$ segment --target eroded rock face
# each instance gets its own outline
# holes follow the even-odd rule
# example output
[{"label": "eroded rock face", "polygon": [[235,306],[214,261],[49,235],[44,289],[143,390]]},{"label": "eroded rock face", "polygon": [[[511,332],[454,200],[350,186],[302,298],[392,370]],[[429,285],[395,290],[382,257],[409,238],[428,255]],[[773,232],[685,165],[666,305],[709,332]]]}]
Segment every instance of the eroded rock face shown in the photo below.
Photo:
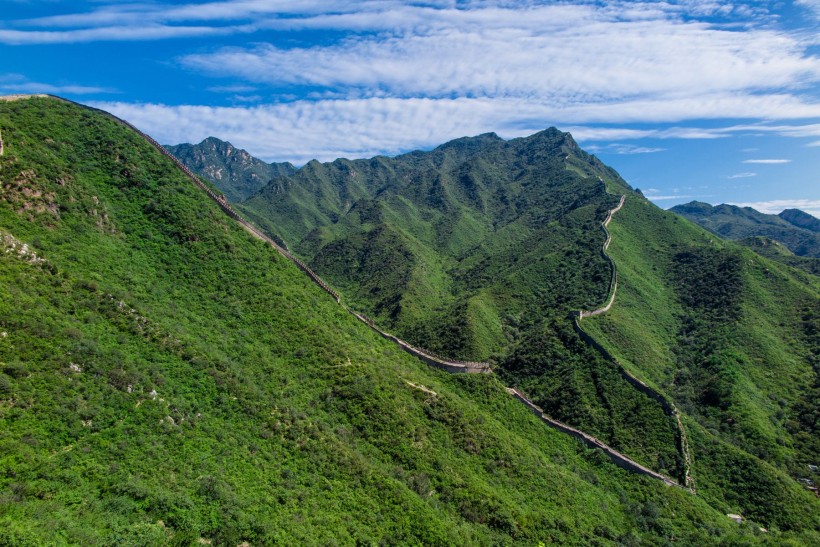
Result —
[{"label": "eroded rock face", "polygon": [[11,234],[0,232],[0,248],[5,256],[12,256],[32,264],[40,264],[47,263],[45,259],[38,256],[34,250],[27,244],[19,240]]}]

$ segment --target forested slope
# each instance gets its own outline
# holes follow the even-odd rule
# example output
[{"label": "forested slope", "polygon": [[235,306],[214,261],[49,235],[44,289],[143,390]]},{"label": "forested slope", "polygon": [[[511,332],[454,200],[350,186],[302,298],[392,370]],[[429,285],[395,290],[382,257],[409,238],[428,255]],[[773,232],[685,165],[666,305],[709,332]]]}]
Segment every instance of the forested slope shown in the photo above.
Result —
[{"label": "forested slope", "polygon": [[[524,139],[503,141],[492,135],[459,139],[428,153],[418,152],[399,157],[309,164],[292,177],[280,178],[246,203],[246,210],[272,233],[300,242],[295,247],[350,300],[421,345],[452,355],[471,350],[492,356],[496,372],[507,385],[517,387],[548,415],[591,434],[644,465],[683,482],[689,474],[698,493],[723,512],[737,512],[775,528],[817,530],[820,524],[817,500],[795,479],[812,478],[808,467],[817,451],[817,280],[810,275],[762,259],[650,204],[611,170],[579,149],[567,134],[549,130]],[[625,194],[624,208],[610,225],[620,290],[610,311],[582,322],[593,343],[576,333],[566,314],[606,305],[613,265],[601,252],[604,238],[599,225]],[[480,243],[464,247],[456,259],[431,233],[477,238]],[[487,207],[492,200],[475,200],[493,188],[496,196],[516,195],[513,214],[505,216],[503,207]],[[475,218],[496,218],[483,229],[464,229],[464,210]],[[451,199],[425,201],[430,195]]]},{"label": "forested slope", "polygon": [[201,540],[222,545],[280,543],[323,544],[363,542],[457,544],[538,543],[658,543],[674,539],[697,543],[750,540],[806,541],[794,533],[762,535],[754,525],[738,526],[696,496],[620,470],[601,455],[544,426],[488,376],[450,376],[421,364],[350,316],[291,263],[241,229],[168,161],[134,132],[99,114],[48,97],[0,103],[4,155],[0,157],[0,242],[0,544],[192,545]]},{"label": "forested slope", "polygon": [[584,327],[628,368],[674,400],[684,413],[694,456],[694,474],[700,495],[718,505],[782,526],[819,526],[820,508],[817,498],[793,479],[812,478],[808,465],[816,463],[818,451],[818,310],[820,306],[820,284],[817,277],[767,259],[747,249],[719,239],[671,213],[664,212],[638,195],[633,195],[610,228],[614,239],[609,250],[619,269],[619,290],[616,305],[605,315],[584,320]]},{"label": "forested slope", "polygon": [[329,163],[310,162],[291,176],[278,178],[241,206],[256,223],[288,245],[337,288],[353,306],[414,343],[456,357],[482,360],[506,346],[528,321],[557,309],[592,306],[607,294],[610,265],[600,256],[598,224],[617,201],[597,178],[617,176],[581,150],[569,134],[550,129],[525,138],[506,141],[493,134],[455,140],[428,152],[415,152],[392,158],[378,157],[367,160],[339,160]]}]

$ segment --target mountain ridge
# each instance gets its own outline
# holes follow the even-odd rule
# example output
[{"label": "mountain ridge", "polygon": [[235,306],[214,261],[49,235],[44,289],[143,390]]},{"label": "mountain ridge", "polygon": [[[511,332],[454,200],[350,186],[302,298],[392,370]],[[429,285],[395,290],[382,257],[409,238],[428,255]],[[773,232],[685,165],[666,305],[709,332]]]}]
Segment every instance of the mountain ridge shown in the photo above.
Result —
[{"label": "mountain ridge", "polygon": [[277,163],[266,163],[250,155],[247,151],[234,147],[231,143],[211,136],[196,144],[167,145],[164,147],[176,157],[181,159],[186,166],[195,170],[218,187],[230,201],[241,201],[253,195],[277,176],[293,174],[297,169],[289,162]]},{"label": "mountain ridge", "polygon": [[686,204],[673,206],[670,210],[700,225],[716,235],[734,240],[742,240],[746,238],[761,236],[776,240],[785,245],[796,255],[820,259],[820,220],[802,211],[795,209],[785,210],[777,215],[773,215],[762,213],[750,207],[740,207],[728,204],[713,206],[707,203],[693,201]]},{"label": "mountain ridge", "polygon": [[[502,142],[491,136],[462,139],[431,152],[414,152],[399,158],[417,163],[392,164],[390,158],[314,163],[296,179],[284,178],[239,207],[261,226],[293,242],[294,249],[360,309],[375,309],[379,324],[391,324],[418,340],[438,339],[443,351],[493,339],[498,350],[489,352],[504,383],[522,391],[546,414],[599,437],[643,464],[670,474],[698,480],[698,491],[718,506],[793,526],[812,521],[810,500],[796,484],[812,455],[812,392],[811,336],[800,334],[806,303],[817,298],[816,281],[752,256],[740,257],[739,250],[671,214],[662,214],[612,171],[578,149],[562,132],[546,130],[535,137]],[[564,320],[569,309],[595,309],[611,295],[611,262],[600,251],[610,235],[599,227],[615,204],[605,193],[628,195],[614,227],[619,296],[610,312],[584,320],[591,345]],[[758,362],[768,362],[796,380],[791,389],[760,376]],[[492,187],[519,188],[528,183],[520,201],[506,199],[507,207],[493,207]],[[414,308],[413,291],[439,302],[461,290],[464,298],[448,307],[426,308],[420,298]],[[718,313],[732,317],[741,310],[750,317],[738,337]],[[656,370],[659,365],[683,371],[677,387]],[[781,396],[780,410],[763,400],[760,385]],[[767,305],[766,318],[740,294],[746,291]],[[560,272],[568,270],[582,274],[595,285],[579,285]],[[775,517],[769,513],[769,502],[776,498],[786,508]],[[563,255],[551,254],[550,241],[568,242]],[[399,323],[411,311],[426,328]],[[780,281],[757,278],[767,268],[781,273]],[[728,300],[713,290],[714,279],[726,284]],[[294,208],[308,212],[295,225],[288,212]],[[771,294],[793,294],[793,300],[771,303]],[[450,320],[431,333],[438,312]],[[767,330],[795,343],[773,342]],[[539,277],[521,275],[537,265]],[[485,234],[495,234],[499,239],[480,243]],[[549,227],[536,235],[526,231],[539,226]],[[562,182],[573,191],[560,195]],[[590,205],[596,195],[606,204]],[[462,238],[458,246],[447,245],[454,238]],[[697,327],[695,339],[685,333]],[[720,479],[732,475],[732,484]],[[494,308],[500,300],[507,308]]]}]

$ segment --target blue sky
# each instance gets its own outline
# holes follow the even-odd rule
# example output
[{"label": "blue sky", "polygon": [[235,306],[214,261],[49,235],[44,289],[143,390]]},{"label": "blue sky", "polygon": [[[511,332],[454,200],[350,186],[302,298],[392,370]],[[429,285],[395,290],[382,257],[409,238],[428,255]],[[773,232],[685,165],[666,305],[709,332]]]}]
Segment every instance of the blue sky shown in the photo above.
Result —
[{"label": "blue sky", "polygon": [[725,2],[698,0],[629,2],[427,1],[228,0],[203,2],[80,0],[2,0],[0,8],[0,94],[52,93],[110,110],[165,143],[197,142],[211,135],[227,140],[268,161],[291,161],[299,166],[312,158],[361,157],[430,148],[453,138],[493,131],[506,138],[528,135],[551,125],[572,133],[582,146],[619,171],[632,184],[664,208],[694,199],[708,202],[748,204],[769,213],[795,206],[820,216],[820,0]]}]

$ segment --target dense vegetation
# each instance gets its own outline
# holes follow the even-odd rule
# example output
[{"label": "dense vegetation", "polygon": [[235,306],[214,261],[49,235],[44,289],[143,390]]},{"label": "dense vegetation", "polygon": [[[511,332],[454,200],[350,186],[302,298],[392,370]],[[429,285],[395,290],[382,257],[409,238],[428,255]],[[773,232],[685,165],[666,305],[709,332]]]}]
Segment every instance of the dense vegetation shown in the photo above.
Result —
[{"label": "dense vegetation", "polygon": [[268,164],[252,156],[244,150],[235,148],[232,144],[210,136],[198,144],[182,144],[165,147],[190,168],[219,187],[219,188],[230,201],[239,201],[249,198],[269,183],[275,177],[294,173],[296,169],[291,163],[278,163]]},{"label": "dense vegetation", "polygon": [[[817,279],[720,241],[678,217],[655,208],[614,173],[578,149],[568,136],[553,130],[505,143],[492,134],[451,142],[429,153],[418,152],[397,158],[309,164],[292,177],[280,177],[245,205],[268,230],[291,242],[351,300],[403,334],[445,353],[473,356],[492,355],[503,382],[520,387],[550,415],[586,430],[653,468],[681,479],[682,461],[675,443],[676,425],[658,403],[629,386],[618,367],[584,344],[565,319],[568,310],[595,307],[604,301],[610,269],[599,253],[603,238],[598,225],[619,194],[627,193],[627,204],[611,226],[621,288],[612,313],[582,323],[631,373],[649,383],[684,412],[699,493],[721,511],[740,513],[776,528],[817,530],[820,525],[818,502],[796,479],[806,478],[817,454]],[[474,199],[495,186],[522,192],[515,200]],[[812,271],[811,260],[793,256],[779,260]],[[499,218],[486,230],[481,223],[464,223],[465,211],[473,218]],[[545,231],[530,231],[532,217],[551,219]],[[453,254],[445,242],[481,240]],[[512,202],[519,206],[511,217],[492,204]],[[516,184],[521,179],[540,181],[525,188]],[[532,147],[545,151],[541,155],[527,153]],[[464,171],[482,176],[458,178]]]},{"label": "dense vegetation", "polygon": [[0,545],[193,545],[202,540],[221,545],[386,543],[391,544],[661,544],[675,540],[690,544],[760,542],[803,544],[818,539],[807,531],[761,533],[753,523],[738,526],[697,496],[618,469],[600,454],[546,427],[506,393],[492,376],[450,376],[424,366],[353,319],[288,262],[234,224],[159,153],[131,131],[101,115],[51,98],[0,103],[5,154],[0,158],[0,398]]},{"label": "dense vegetation", "polygon": [[778,215],[765,214],[748,207],[741,207],[725,204],[714,206],[700,202],[694,201],[689,203],[675,206],[672,211],[696,223],[719,236],[732,240],[743,240],[754,237],[762,236],[780,242],[795,254],[802,257],[820,258],[820,221],[804,212],[794,209],[786,210]]},{"label": "dense vegetation", "polygon": [[242,205],[247,214],[276,238],[281,239],[343,293],[350,304],[414,343],[459,358],[484,359],[503,348],[520,332],[520,324],[560,309],[594,305],[606,295],[610,269],[599,253],[601,238],[598,224],[617,199],[607,194],[598,178],[615,176],[606,168],[580,150],[570,135],[551,129],[526,138],[505,141],[493,134],[455,140],[428,152],[415,152],[392,158],[379,157],[368,160],[340,160],[324,164],[312,161],[290,177],[280,177]]},{"label": "dense vegetation", "polygon": [[526,138],[505,141],[493,134],[451,141],[430,152],[416,152],[399,157],[309,164],[292,176],[279,178],[244,205],[258,222],[293,246],[357,308],[416,344],[449,356],[476,359],[496,358],[503,381],[525,389],[550,415],[591,433],[652,468],[678,477],[681,471],[673,424],[656,402],[634,390],[613,367],[591,352],[564,320],[568,309],[593,306],[605,298],[611,270],[599,252],[603,237],[598,225],[618,199],[607,193],[602,178],[620,180],[617,175],[578,148],[570,135],[551,129]]},{"label": "dense vegetation", "polygon": [[584,326],[628,367],[674,399],[685,414],[695,460],[694,473],[701,496],[723,508],[733,507],[759,520],[784,526],[818,526],[820,511],[816,498],[793,479],[809,478],[817,458],[816,421],[820,399],[816,397],[818,328],[817,314],[820,285],[816,277],[766,259],[746,249],[716,239],[683,219],[662,211],[635,194],[610,228],[614,238],[609,252],[618,264],[620,281],[617,304],[607,315],[585,320]]}]

